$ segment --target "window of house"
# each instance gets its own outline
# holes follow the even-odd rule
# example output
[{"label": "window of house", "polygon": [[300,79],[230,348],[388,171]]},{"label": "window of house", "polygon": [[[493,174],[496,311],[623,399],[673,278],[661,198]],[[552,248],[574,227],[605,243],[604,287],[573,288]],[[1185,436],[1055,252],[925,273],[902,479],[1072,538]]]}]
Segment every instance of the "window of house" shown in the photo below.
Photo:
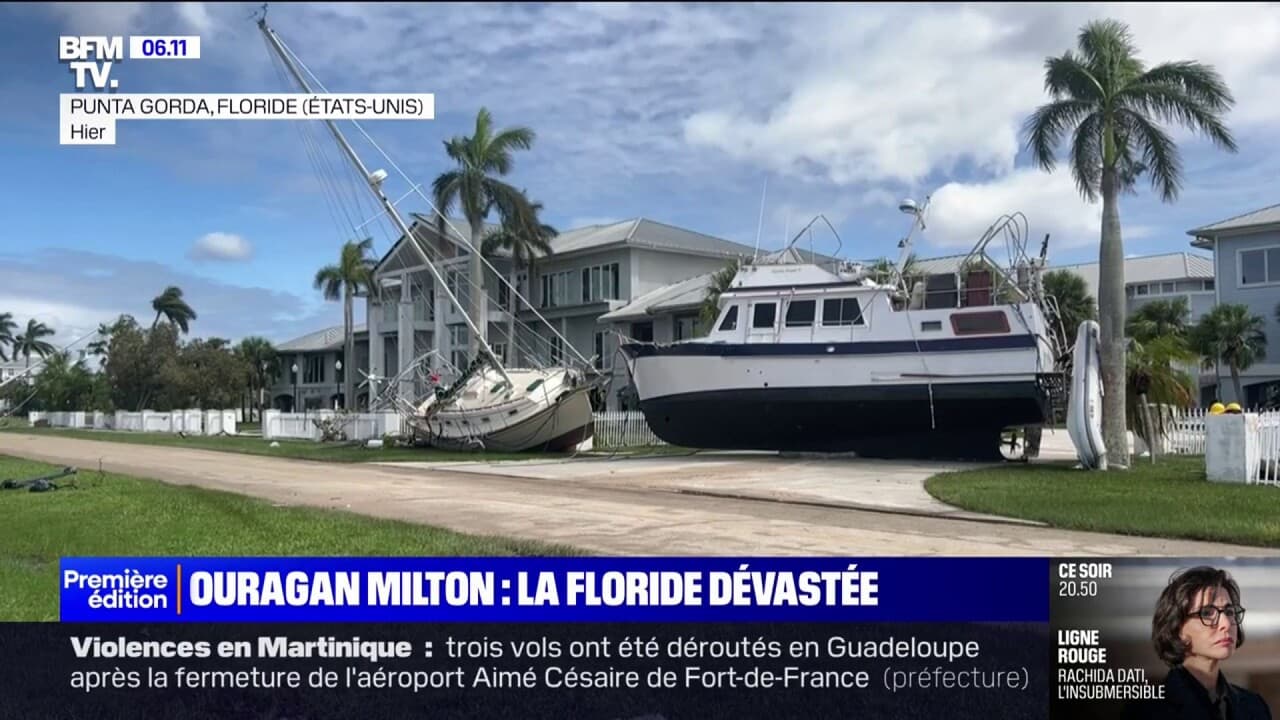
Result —
[{"label": "window of house", "polygon": [[495,355],[504,363],[510,363],[511,361],[507,356],[507,343],[489,343]]},{"label": "window of house", "polygon": [[620,265],[616,263],[588,267],[581,270],[581,295],[583,303],[596,302],[619,299]]},{"label": "window of house", "polygon": [[605,332],[594,332],[593,343],[594,367],[597,369],[602,369],[606,367],[605,346]]},{"label": "window of house", "polygon": [[1215,279],[1207,279],[1203,281],[1203,289],[1206,291],[1215,291]]},{"label": "window of house", "polygon": [[455,298],[461,299],[461,289],[462,285],[460,272],[455,270],[449,270],[446,274],[446,286],[449,292],[453,294]]},{"label": "window of house", "polygon": [[738,305],[731,305],[728,310],[719,326],[719,331],[729,331],[736,330],[737,325]]},{"label": "window of house", "polygon": [[1240,286],[1280,282],[1280,247],[1272,247],[1246,250],[1239,253],[1240,275]]},{"label": "window of house", "polygon": [[1161,294],[1172,294],[1176,292],[1176,284],[1173,282],[1161,282]]},{"label": "window of house", "polygon": [[468,328],[464,325],[454,325],[449,327],[451,348],[450,357],[450,361],[459,371],[464,370],[468,363]]},{"label": "window of house", "polygon": [[806,300],[794,300],[788,303],[788,307],[786,315],[785,322],[787,327],[807,327],[812,326],[815,318],[816,308],[816,300],[810,299]]},{"label": "window of house", "polygon": [[309,384],[323,383],[324,379],[324,360],[323,356],[309,356],[305,358],[304,369],[303,382]]},{"label": "window of house", "polygon": [[570,305],[572,296],[570,284],[574,274],[571,270],[542,276],[542,295],[540,303],[542,307],[560,307]]},{"label": "window of house", "polygon": [[755,304],[753,307],[752,329],[770,329],[774,328],[776,322],[777,304],[772,302]]},{"label": "window of house", "polygon": [[654,337],[653,330],[653,322],[643,322],[641,323],[632,323],[631,328],[631,337],[636,340],[644,342],[652,342]]},{"label": "window of house", "polygon": [[958,335],[1004,333],[1008,333],[1010,329],[1007,317],[1004,312],[998,311],[985,312],[955,313],[950,316],[953,332]]},{"label": "window of house", "polygon": [[559,364],[563,362],[564,354],[564,342],[561,336],[555,334],[550,340],[550,356],[552,364]]},{"label": "window of house", "polygon": [[673,340],[678,341],[688,339],[695,337],[697,319],[697,315],[681,315],[673,318]]},{"label": "window of house", "polygon": [[835,298],[824,300],[822,326],[838,326],[861,325],[865,324],[860,308],[860,304],[857,298]]},{"label": "window of house", "polygon": [[1135,292],[1137,296],[1144,296],[1149,295],[1150,291],[1149,285],[1144,284],[1135,286]]},{"label": "window of house", "polygon": [[1135,297],[1135,287],[1129,284],[1126,288],[1126,297],[1131,298]]}]

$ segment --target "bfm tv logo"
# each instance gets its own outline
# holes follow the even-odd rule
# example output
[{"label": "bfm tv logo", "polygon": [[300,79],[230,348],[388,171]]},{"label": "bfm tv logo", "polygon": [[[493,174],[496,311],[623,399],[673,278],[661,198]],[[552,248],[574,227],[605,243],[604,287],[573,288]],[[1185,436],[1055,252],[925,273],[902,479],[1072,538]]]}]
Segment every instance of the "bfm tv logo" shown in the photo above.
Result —
[{"label": "bfm tv logo", "polygon": [[120,36],[59,36],[59,62],[68,62],[70,70],[76,75],[76,89],[86,88],[86,80],[91,81],[94,90],[117,89],[119,80],[109,78],[113,63],[124,60],[124,38]]}]

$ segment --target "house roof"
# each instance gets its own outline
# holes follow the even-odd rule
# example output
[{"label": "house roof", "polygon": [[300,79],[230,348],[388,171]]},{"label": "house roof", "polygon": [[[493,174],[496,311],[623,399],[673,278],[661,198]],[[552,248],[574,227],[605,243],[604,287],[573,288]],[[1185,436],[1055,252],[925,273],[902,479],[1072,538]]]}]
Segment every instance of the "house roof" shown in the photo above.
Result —
[{"label": "house roof", "polygon": [[[1189,235],[1199,238],[1211,237],[1219,233],[1257,227],[1280,225],[1280,204],[1276,204],[1229,218],[1207,225],[1187,231]],[[1212,247],[1208,243],[1197,241],[1191,244],[1197,247]]]},{"label": "house roof", "polygon": [[[276,345],[277,352],[308,352],[338,350],[342,349],[344,329],[342,325],[338,325],[313,332]],[[366,331],[366,324],[354,324],[353,329],[353,335],[358,335]]]},{"label": "house roof", "polygon": [[701,305],[715,273],[706,273],[658,288],[636,298],[627,304],[600,316],[596,322],[603,323],[641,319],[656,314],[695,308]]},{"label": "house roof", "polygon": [[664,251],[673,251],[721,256],[726,258],[751,256],[755,252],[753,247],[640,217],[610,224],[588,226],[563,232],[551,240],[551,246],[555,255],[614,247],[636,247]]},{"label": "house roof", "polygon": [[[1127,258],[1124,265],[1125,285],[1165,281],[1173,281],[1187,279],[1214,279],[1214,267],[1212,258],[1190,253],[1179,252],[1148,256]],[[1088,285],[1090,293],[1096,297],[1099,283],[1098,276],[1099,263],[1088,263],[1047,267],[1047,271],[1067,270],[1080,275]]]},{"label": "house roof", "polygon": [[[757,254],[754,247],[674,226],[644,217],[639,217],[613,223],[592,225],[563,231],[549,241],[554,256],[619,247],[632,247],[728,258],[747,258]],[[449,218],[453,227],[446,230],[447,238],[462,252],[467,252],[467,244],[457,233],[466,233],[469,241],[470,225],[463,219]],[[804,261],[831,262],[834,258],[805,250],[791,249]],[[382,270],[404,244],[406,238],[402,236],[378,262],[377,270]],[[435,228],[433,217],[414,213],[413,229],[417,232],[424,228]],[[485,233],[496,230],[500,225],[485,223]],[[510,253],[500,247],[494,255],[505,256]]]}]

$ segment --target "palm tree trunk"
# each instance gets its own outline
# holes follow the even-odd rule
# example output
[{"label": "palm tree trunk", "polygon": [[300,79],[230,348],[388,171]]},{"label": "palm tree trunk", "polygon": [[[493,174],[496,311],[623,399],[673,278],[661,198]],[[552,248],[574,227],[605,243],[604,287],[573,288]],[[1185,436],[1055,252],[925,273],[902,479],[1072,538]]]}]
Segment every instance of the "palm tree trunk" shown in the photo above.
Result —
[{"label": "palm tree trunk", "polygon": [[517,293],[517,260],[513,256],[511,268],[509,272],[509,292],[510,316],[508,320],[507,345],[507,357],[503,360],[509,364],[518,364],[517,356],[516,331],[516,314],[519,309],[519,301]]},{"label": "palm tree trunk", "polygon": [[1114,467],[1128,467],[1129,453],[1126,417],[1126,377],[1124,255],[1118,207],[1117,171],[1113,168],[1104,168],[1101,181],[1103,207],[1100,252],[1098,307],[1100,326],[1101,368],[1104,388],[1102,427],[1108,464]]},{"label": "palm tree trunk", "polygon": [[1240,405],[1242,409],[1245,408],[1245,401],[1241,386],[1239,372],[1238,368],[1234,362],[1229,364],[1230,372],[1235,393],[1235,401]]},{"label": "palm tree trunk", "polygon": [[353,301],[351,289],[348,285],[344,292],[344,343],[343,366],[343,396],[342,405],[345,410],[353,407],[353,400],[352,379],[354,372],[353,362],[354,352],[353,319]]},{"label": "palm tree trunk", "polygon": [[481,259],[480,250],[482,244],[483,218],[469,219],[471,231],[471,245],[469,263],[470,281],[468,291],[470,295],[470,303],[472,319],[480,334],[469,333],[469,355],[473,358],[477,357],[483,342],[487,340],[487,292],[485,288],[483,266]]}]

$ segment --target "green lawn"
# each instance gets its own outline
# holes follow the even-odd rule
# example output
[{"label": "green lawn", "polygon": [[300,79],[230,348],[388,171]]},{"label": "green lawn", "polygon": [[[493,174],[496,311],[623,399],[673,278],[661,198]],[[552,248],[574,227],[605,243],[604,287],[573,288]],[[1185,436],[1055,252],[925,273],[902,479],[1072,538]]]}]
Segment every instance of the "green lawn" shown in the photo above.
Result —
[{"label": "green lawn", "polygon": [[[62,428],[30,427],[25,421],[0,423],[0,432],[47,435],[114,442],[181,447],[288,458],[332,462],[439,461],[530,460],[545,458],[546,454],[454,451],[425,448],[407,448],[387,447],[372,449],[353,443],[321,443],[305,440],[277,440],[278,446],[272,448],[270,442],[255,436],[183,436],[165,433],[150,433],[98,430],[77,430]],[[687,454],[692,450],[671,446],[625,448],[618,450],[617,454]],[[590,451],[595,454],[609,453],[609,448]],[[570,452],[556,455],[568,457]]]},{"label": "green lawn", "polygon": [[[58,619],[57,572],[61,556],[101,556],[170,555],[193,556],[445,556],[580,555],[573,549],[491,537],[470,536],[421,525],[374,519],[340,511],[277,507],[265,501],[227,493],[171,485],[120,475],[81,469],[79,474],[55,482],[75,481],[77,487],[35,494],[24,489],[0,491],[0,621]],[[26,479],[57,471],[55,466],[0,455],[0,479]]]},{"label": "green lawn", "polygon": [[939,500],[967,510],[1045,522],[1056,527],[1123,534],[1215,541],[1280,548],[1280,487],[1211,484],[1205,477],[1203,457],[1162,457],[1153,466],[1147,458],[1137,459],[1128,471],[1093,472],[1072,469],[1071,463],[1026,464],[940,474],[926,481],[926,490]]}]

